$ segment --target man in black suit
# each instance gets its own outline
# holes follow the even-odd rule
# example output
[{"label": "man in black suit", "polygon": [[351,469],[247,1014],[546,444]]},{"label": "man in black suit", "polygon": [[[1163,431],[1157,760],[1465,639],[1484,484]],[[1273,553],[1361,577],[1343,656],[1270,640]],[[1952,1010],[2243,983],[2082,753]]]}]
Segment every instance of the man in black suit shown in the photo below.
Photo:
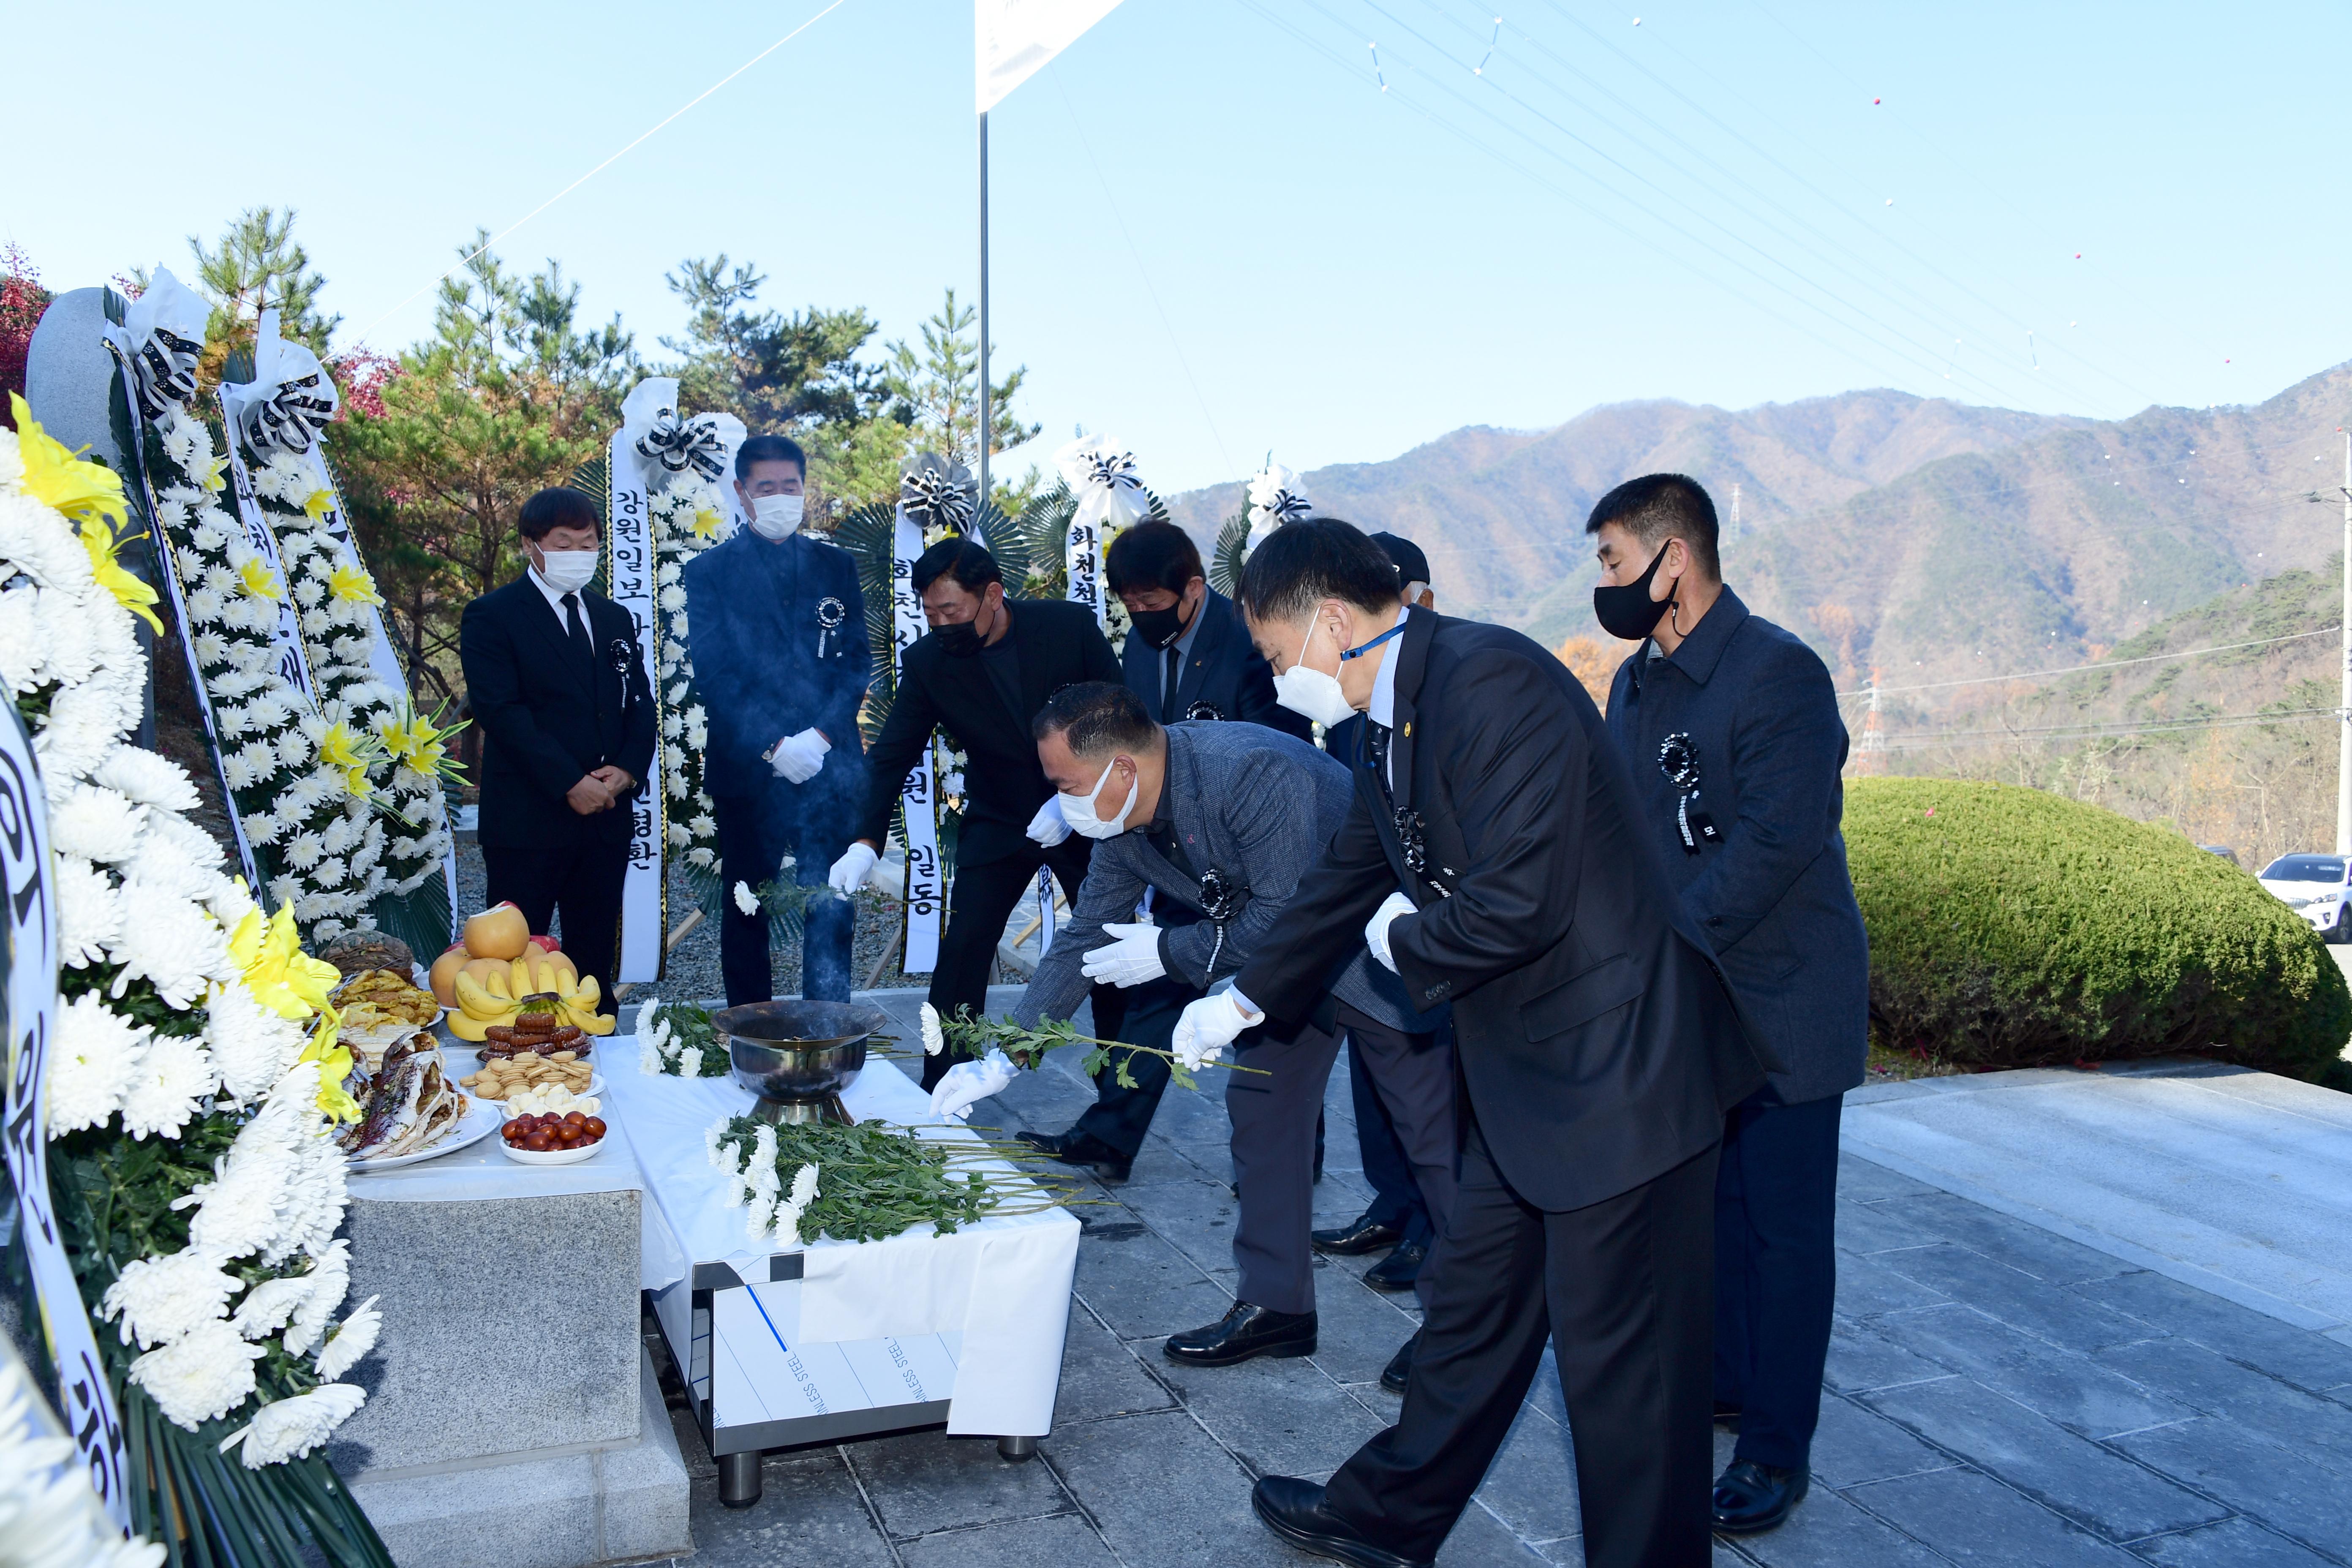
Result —
[{"label": "man in black suit", "polygon": [[[867,777],[857,717],[870,678],[870,652],[856,563],[846,551],[800,531],[806,458],[796,442],[769,434],[746,439],[736,455],[736,485],[751,526],[691,560],[684,570],[697,689],[709,717],[704,784],[712,799],[720,847],[722,979],[730,1006],[768,1000],[773,995],[768,913],[744,911],[730,893],[739,881],[754,889],[779,876],[785,855],[793,856],[795,881],[817,886],[849,841],[866,805]],[[803,922],[801,996],[845,1002],[850,995],[855,905],[827,897],[810,905]]]},{"label": "man in black suit", "polygon": [[1186,721],[1214,720],[1256,722],[1309,741],[1309,724],[1275,701],[1271,668],[1254,647],[1227,597],[1208,587],[1197,545],[1175,523],[1154,520],[1129,528],[1112,542],[1104,565],[1109,587],[1128,610],[1132,626],[1120,657],[1127,686],[1144,700],[1147,710],[1162,725]]},{"label": "man in black suit", "polygon": [[[1007,918],[1046,866],[1074,900],[1087,868],[1091,840],[1064,836],[1048,847],[1029,837],[1055,792],[1041,768],[1030,725],[1054,692],[1075,682],[1119,680],[1118,661],[1089,608],[1060,600],[1008,601],[996,561],[980,542],[956,535],[930,546],[913,564],[912,576],[929,630],[906,651],[892,708],[868,756],[869,786],[858,837],[831,868],[830,885],[847,897],[868,879],[887,836],[903,780],[937,729],[945,731],[965,755],[962,814],[955,850],[950,914],[929,990],[929,1001],[944,1017],[968,1007],[974,1016],[986,1013],[986,988]],[[945,1054],[926,1059],[923,1086],[931,1089],[950,1064]]]},{"label": "man in black suit", "polygon": [[539,491],[520,510],[520,529],[530,567],[522,578],[470,602],[461,616],[460,656],[473,713],[485,737],[480,766],[478,828],[490,903],[511,901],[522,910],[533,932],[545,933],[561,914],[564,947],[581,974],[598,977],[604,1011],[612,1012],[613,973],[633,813],[618,808],[648,783],[657,721],[631,616],[586,586],[600,563],[603,521],[598,505],[582,491],[560,488]]},{"label": "man in black suit", "polygon": [[1603,570],[1595,606],[1611,634],[1641,644],[1615,675],[1606,722],[1627,757],[1685,914],[1702,931],[1769,1047],[1788,1065],[1729,1113],[1716,1189],[1716,1410],[1739,1432],[1732,1461],[1716,1484],[1716,1529],[1734,1534],[1776,1528],[1805,1494],[1835,1292],[1834,1209],[1843,1093],[1864,1080],[1867,1050],[1868,948],[1840,832],[1847,736],[1824,661],[1796,637],[1752,614],[1720,577],[1716,509],[1702,486],[1681,475],[1658,473],[1619,485],[1596,505],[1587,524]]},{"label": "man in black suit", "polygon": [[1452,1003],[1465,1121],[1460,1187],[1431,1266],[1436,1277],[1398,1425],[1378,1434],[1324,1485],[1265,1476],[1253,1497],[1261,1519],[1293,1545],[1357,1563],[1431,1563],[1508,1431],[1550,1339],[1574,1438],[1586,1561],[1595,1568],[1699,1568],[1709,1561],[1712,1201],[1722,1114],[1763,1078],[1703,939],[1680,916],[1629,773],[1583,689],[1557,659],[1518,632],[1403,611],[1391,562],[1363,535],[1343,522],[1314,519],[1278,530],[1252,554],[1238,595],[1286,702],[1328,724],[1364,710],[1371,766],[1358,770],[1351,812],[1275,935],[1226,992],[1192,1005],[1172,1040],[1180,1058],[1203,1060],[1264,1017],[1310,1006],[1329,967],[1359,940],[1399,972],[1416,1007]]}]

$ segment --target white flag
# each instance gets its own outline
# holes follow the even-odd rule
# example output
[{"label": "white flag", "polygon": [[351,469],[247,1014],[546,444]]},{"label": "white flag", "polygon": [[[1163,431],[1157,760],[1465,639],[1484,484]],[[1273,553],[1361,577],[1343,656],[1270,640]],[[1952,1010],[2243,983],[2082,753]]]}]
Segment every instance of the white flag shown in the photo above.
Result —
[{"label": "white flag", "polygon": [[985,114],[1112,9],[1119,0],[975,0],[976,112]]}]

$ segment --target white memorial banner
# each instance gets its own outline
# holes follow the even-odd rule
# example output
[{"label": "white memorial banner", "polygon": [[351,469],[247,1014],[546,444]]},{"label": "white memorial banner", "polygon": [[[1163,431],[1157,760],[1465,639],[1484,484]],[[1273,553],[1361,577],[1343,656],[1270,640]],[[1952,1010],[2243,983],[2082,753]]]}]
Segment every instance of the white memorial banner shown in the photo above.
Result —
[{"label": "white memorial banner", "polygon": [[[905,974],[927,974],[935,970],[946,898],[938,844],[937,795],[929,746],[926,745],[906,777],[901,790],[906,841],[906,942],[901,968]],[[894,688],[904,668],[905,654],[927,629],[920,601],[912,585],[912,566],[925,547],[922,529],[902,501],[895,510],[892,584]]]},{"label": "white memorial banner", "polygon": [[[640,382],[623,404],[623,426],[611,441],[607,456],[609,501],[605,532],[607,592],[614,603],[630,616],[642,664],[650,676],[659,669],[656,595],[656,563],[651,527],[649,472],[666,472],[661,461],[649,459],[643,447],[663,449],[680,426],[676,409],[677,380],[656,376]],[[667,738],[657,721],[655,757],[649,774],[629,805],[632,820],[623,893],[620,942],[614,981],[644,984],[660,979],[666,952],[666,908],[663,861],[666,795],[663,781]]]},{"label": "white memorial banner", "polygon": [[976,112],[985,114],[1115,7],[1119,0],[975,0]]},{"label": "white memorial banner", "polygon": [[1149,513],[1151,502],[1138,474],[1132,451],[1099,435],[1076,439],[1055,452],[1055,463],[1076,501],[1066,539],[1066,599],[1091,608],[1099,626],[1107,624],[1106,591],[1103,580],[1103,554],[1112,536]]},{"label": "white memorial banner", "polygon": [[58,1414],[110,1519],[126,1532],[131,1525],[125,1480],[126,1438],[51,1202],[47,1162],[46,1079],[57,1006],[57,916],[52,898],[44,793],[24,725],[13,710],[0,721],[0,873],[5,877],[5,1019],[6,1042],[5,1164],[16,1195],[19,1230],[39,1309],[41,1332],[57,1370]]}]

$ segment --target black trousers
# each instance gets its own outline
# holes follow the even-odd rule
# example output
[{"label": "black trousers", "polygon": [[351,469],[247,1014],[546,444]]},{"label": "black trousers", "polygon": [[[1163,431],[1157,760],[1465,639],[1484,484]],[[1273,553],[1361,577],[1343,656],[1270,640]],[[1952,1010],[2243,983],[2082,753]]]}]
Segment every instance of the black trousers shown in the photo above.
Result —
[{"label": "black trousers", "polygon": [[1324,1090],[1338,1054],[1339,1037],[1305,1023],[1278,1037],[1270,1025],[1244,1032],[1235,1043],[1234,1063],[1260,1070],[1226,1072],[1225,1104],[1232,1125],[1230,1146],[1240,1207],[1232,1245],[1237,1268],[1236,1294],[1239,1300],[1285,1313],[1306,1313],[1317,1310],[1310,1232],[1317,1132]]},{"label": "black trousers", "polygon": [[1834,1209],[1843,1094],[1786,1106],[1767,1087],[1734,1109],[1729,1114],[1716,1188],[1716,1400],[1741,1409],[1736,1458],[1789,1469],[1806,1466],[1817,1420],[1835,1291]]},{"label": "black trousers", "polygon": [[[722,980],[729,1006],[770,1000],[773,995],[770,923],[765,909],[746,915],[736,903],[731,892],[739,880],[754,889],[779,876],[782,858],[788,853],[795,857],[794,878],[803,886],[822,887],[854,831],[856,803],[834,793],[793,789],[779,778],[770,791],[755,796],[713,796],[724,893],[720,921]],[[850,995],[856,905],[852,900],[824,897],[811,903],[803,927],[801,996],[808,999],[846,1001]]]},{"label": "black trousers", "polygon": [[[1406,1215],[1406,1239],[1429,1245],[1444,1227],[1456,1203],[1458,1182],[1458,1131],[1454,1102],[1454,1055],[1449,1031],[1408,1036],[1341,1004],[1337,1014],[1349,1043],[1351,1081],[1359,1086],[1356,1109],[1367,1178],[1375,1187],[1375,1212],[1400,1188],[1410,1197],[1396,1205]],[[1425,1312],[1433,1299],[1435,1269],[1425,1262],[1414,1287]],[[1378,1180],[1371,1173],[1376,1133],[1382,1159],[1395,1162]],[[1366,1132],[1367,1097],[1376,1130]]]},{"label": "black trousers", "polygon": [[[986,991],[995,963],[996,949],[1015,905],[1034,888],[1040,867],[1050,868],[1066,898],[1074,904],[1088,862],[1092,842],[1075,835],[1048,850],[1025,841],[1015,854],[978,866],[956,868],[951,891],[951,904],[927,998],[944,1018],[967,1006],[975,1017],[987,1012]],[[1098,986],[1092,992],[1097,1035],[1117,1038],[1122,1011],[1116,988]],[[946,1052],[925,1059],[923,1088],[933,1088],[955,1058]]]},{"label": "black trousers", "polygon": [[1349,1054],[1350,1098],[1357,1129],[1361,1169],[1373,1195],[1365,1214],[1374,1222],[1397,1227],[1405,1242],[1427,1247],[1433,1242],[1436,1228],[1413,1176],[1412,1166],[1365,1063],[1364,1053],[1351,1048]]},{"label": "black trousers", "polygon": [[1328,1504],[1377,1544],[1412,1557],[1432,1559],[1475,1492],[1519,1411],[1549,1337],[1554,1348],[1572,1433],[1588,1568],[1706,1568],[1710,1562],[1712,1461],[1708,1357],[1712,1326],[1712,1215],[1717,1150],[1712,1148],[1633,1190],[1575,1211],[1541,1211],[1517,1195],[1496,1168],[1475,1121],[1466,1117],[1460,1196],[1435,1249],[1436,1293],[1423,1329],[1399,1423],[1372,1437],[1329,1480]]},{"label": "black trousers", "polygon": [[[1080,1116],[1071,1131],[1093,1135],[1131,1161],[1138,1153],[1171,1076],[1167,1059],[1140,1051],[1129,1054],[1114,1050],[1111,1063],[1094,1077],[1098,1100]],[[1116,1030],[1101,1024],[1103,987],[1095,993],[1097,1037],[1160,1050],[1170,1049],[1174,1028],[1184,1007],[1205,994],[1178,980],[1165,977],[1117,992],[1125,1016]],[[1118,1082],[1118,1068],[1123,1060],[1134,1088]]]},{"label": "black trousers", "polygon": [[618,946],[623,889],[627,866],[628,840],[617,838],[560,847],[483,845],[488,902],[511,901],[521,910],[532,933],[551,934],[560,913],[562,945],[580,975],[598,978],[601,1012],[614,1016],[614,967]]}]

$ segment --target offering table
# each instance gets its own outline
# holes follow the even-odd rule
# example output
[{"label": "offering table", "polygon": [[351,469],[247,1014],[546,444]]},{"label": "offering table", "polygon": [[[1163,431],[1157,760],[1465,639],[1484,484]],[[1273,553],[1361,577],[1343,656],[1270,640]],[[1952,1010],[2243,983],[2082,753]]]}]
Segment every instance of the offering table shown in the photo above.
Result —
[{"label": "offering table", "polygon": [[[628,1065],[635,1041],[621,1037],[607,1044],[606,1104],[628,1131],[645,1181],[646,1280],[665,1340],[693,1396],[698,1427],[719,1466],[720,1501],[740,1508],[759,1500],[761,1451],[942,1424],[950,1436],[993,1436],[1007,1459],[1025,1459],[1051,1426],[1080,1226],[1066,1209],[993,1216],[941,1237],[928,1223],[892,1237],[860,1243],[819,1239],[785,1252],[747,1234],[747,1210],[726,1205],[730,1178],[709,1161],[705,1133],[718,1121],[751,1111],[756,1098],[730,1079],[647,1075]],[[971,1141],[973,1134],[931,1117],[927,1095],[888,1059],[871,1058],[841,1099],[856,1120],[923,1127],[928,1137]],[[990,1182],[1034,1194],[1012,1165],[990,1165]]]}]

